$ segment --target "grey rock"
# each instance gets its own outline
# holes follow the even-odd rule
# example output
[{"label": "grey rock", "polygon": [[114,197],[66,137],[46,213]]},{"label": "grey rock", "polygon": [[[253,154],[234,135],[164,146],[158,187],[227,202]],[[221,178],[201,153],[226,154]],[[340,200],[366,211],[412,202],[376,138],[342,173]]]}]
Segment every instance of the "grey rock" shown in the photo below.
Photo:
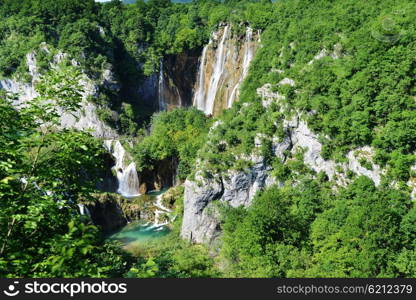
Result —
[{"label": "grey rock", "polygon": [[[83,91],[82,95],[83,99],[80,109],[73,113],[66,112],[59,108],[58,111],[61,116],[60,124],[61,128],[74,128],[80,130],[90,130],[92,135],[96,137],[110,139],[119,137],[117,132],[98,117],[96,105],[88,101],[89,96],[95,97],[98,95],[99,85],[101,84],[113,89],[117,90],[119,87],[115,80],[111,69],[105,69],[102,75],[102,82],[96,83],[84,74],[80,82]],[[17,95],[17,100],[12,101],[14,106],[21,106],[39,96],[34,87],[36,82],[40,77],[36,63],[36,52],[31,52],[26,55],[26,61],[30,74],[32,77],[32,82],[28,83],[23,83],[16,80],[8,78],[0,80],[0,89],[3,89],[10,93]],[[55,67],[67,57],[67,54],[60,52],[53,58],[52,67]],[[42,46],[47,52],[47,44]]]},{"label": "grey rock", "polygon": [[297,127],[298,128],[294,128],[291,134],[291,138],[293,145],[292,152],[296,152],[299,148],[305,150],[304,155],[304,163],[310,167],[318,173],[323,170],[331,180],[335,173],[336,164],[332,161],[328,161],[323,159],[321,155],[322,145],[319,141],[318,136],[313,133],[308,127],[304,121],[300,121]]},{"label": "grey rock", "polygon": [[[373,163],[374,151],[370,146],[365,146],[351,151],[347,154],[348,162],[344,169],[350,170],[360,176],[366,176],[372,180],[377,187],[381,181],[381,176],[385,173],[379,165]],[[371,165],[371,170],[365,168],[359,162],[362,158],[366,159]]]},{"label": "grey rock", "polygon": [[192,181],[186,180],[185,184],[184,211],[181,234],[182,238],[199,243],[208,243],[213,239],[216,234],[218,223],[216,210],[212,201],[219,199],[223,193],[223,186],[220,179],[206,179],[199,176],[196,181]]}]

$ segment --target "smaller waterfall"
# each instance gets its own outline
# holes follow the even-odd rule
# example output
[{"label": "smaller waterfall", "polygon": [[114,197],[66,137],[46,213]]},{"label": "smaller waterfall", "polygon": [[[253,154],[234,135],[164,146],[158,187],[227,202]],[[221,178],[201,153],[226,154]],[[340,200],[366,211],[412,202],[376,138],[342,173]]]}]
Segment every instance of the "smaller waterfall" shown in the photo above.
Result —
[{"label": "smaller waterfall", "polygon": [[246,30],[245,42],[245,46],[243,60],[243,66],[242,64],[243,69],[240,78],[238,82],[235,86],[230,95],[227,102],[228,108],[230,108],[235,100],[239,88],[241,84],[247,75],[249,70],[250,64],[254,56],[254,49],[252,45],[253,34],[253,30],[249,27],[247,27]]},{"label": "smaller waterfall", "polygon": [[117,192],[124,196],[128,198],[135,197],[140,195],[139,190],[139,181],[135,163],[132,162],[126,166],[126,161],[128,160],[128,156],[124,148],[118,140],[104,140],[104,146],[111,154],[115,160],[116,164],[111,168],[115,171],[118,181],[118,188]]},{"label": "smaller waterfall", "polygon": [[166,105],[166,101],[164,97],[164,90],[165,86],[164,79],[164,71],[163,60],[161,60],[160,63],[159,77],[158,84],[158,99],[159,111],[166,111],[167,107]]},{"label": "smaller waterfall", "polygon": [[91,217],[90,211],[88,209],[84,204],[77,204],[79,208],[80,215],[84,216],[85,215],[89,217]]},{"label": "smaller waterfall", "polygon": [[155,211],[155,218],[153,226],[153,228],[156,227],[160,227],[165,226],[169,223],[168,221],[162,222],[160,222],[160,216],[163,214],[170,213],[171,211],[170,209],[166,207],[162,204],[163,194],[161,194],[157,196],[155,204],[154,204],[157,209]]}]

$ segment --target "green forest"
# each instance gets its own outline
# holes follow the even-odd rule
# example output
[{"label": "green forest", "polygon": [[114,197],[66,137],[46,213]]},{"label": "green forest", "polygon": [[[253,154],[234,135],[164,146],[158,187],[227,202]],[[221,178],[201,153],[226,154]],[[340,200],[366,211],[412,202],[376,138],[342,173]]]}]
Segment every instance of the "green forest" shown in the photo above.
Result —
[{"label": "green forest", "polygon": [[[196,0],[190,1],[150,0],[97,2],[90,0],[0,0],[0,80],[10,78],[28,84],[32,81],[26,55],[35,50],[40,77],[36,81],[36,97],[27,105],[15,104],[20,95],[0,91],[0,277],[60,277],[155,278],[229,277],[233,278],[350,277],[416,277],[416,209],[412,187],[416,179],[416,6],[411,0],[276,0]],[[84,215],[78,214],[78,205],[99,202],[99,178],[105,171],[107,156],[102,140],[85,131],[59,127],[61,112],[72,113],[81,108],[83,88],[78,82],[85,75],[98,82],[106,68],[111,68],[121,85],[118,92],[104,88],[89,100],[97,106],[100,118],[119,133],[139,172],[151,172],[167,161],[177,161],[177,184],[168,205],[176,215],[166,236],[127,251],[117,242],[106,238],[101,228]],[[235,35],[241,39],[245,25],[261,33],[261,42],[239,91],[239,100],[216,116],[208,116],[194,107],[179,107],[159,113],[142,99],[133,96],[130,87],[159,72],[164,58],[185,53],[200,53],[220,24],[231,24]],[[230,172],[244,172],[253,166],[246,158],[257,152],[264,158],[276,183],[256,192],[250,206],[233,207],[214,198],[222,234],[214,245],[194,243],[181,238],[186,181],[196,180],[203,161],[203,176],[209,179],[226,178]],[[374,158],[359,161],[369,172],[377,164],[382,170],[379,185],[366,176],[345,171],[349,185],[339,186],[323,172],[316,172],[303,162],[305,153],[286,153],[284,161],[273,155],[272,138],[285,139],[285,123],[296,114],[320,138],[322,159],[340,164],[348,162],[347,154],[352,150],[367,146],[374,149]],[[283,96],[280,102],[265,106],[256,90],[269,83],[273,92]],[[54,67],[54,56],[63,52],[68,56]],[[279,85],[285,78],[294,79],[295,85]],[[256,141],[260,135],[263,139],[259,148]],[[323,48],[328,54],[317,58]],[[120,117],[112,120],[112,111]]]}]

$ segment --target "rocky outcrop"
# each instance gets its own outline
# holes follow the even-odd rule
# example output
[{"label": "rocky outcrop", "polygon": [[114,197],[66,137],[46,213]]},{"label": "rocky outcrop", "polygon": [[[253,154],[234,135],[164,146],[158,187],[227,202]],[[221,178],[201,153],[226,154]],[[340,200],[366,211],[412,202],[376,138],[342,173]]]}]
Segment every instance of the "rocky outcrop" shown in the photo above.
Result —
[{"label": "rocky outcrop", "polygon": [[[101,138],[114,138],[118,137],[117,132],[98,117],[97,109],[96,105],[88,101],[90,97],[97,97],[99,92],[99,87],[104,86],[114,90],[118,90],[119,86],[115,80],[111,69],[104,69],[101,78],[98,82],[90,78],[84,73],[79,81],[82,91],[82,100],[81,107],[78,111],[71,113],[66,112],[57,108],[61,115],[60,122],[61,128],[74,128],[80,130],[90,130],[93,136]],[[27,83],[21,82],[16,79],[8,78],[0,80],[0,88],[10,93],[17,95],[17,99],[13,102],[16,106],[21,105],[33,99],[38,96],[35,86],[41,75],[37,67],[36,52],[31,52],[26,55],[26,63],[31,77],[31,81]],[[60,52],[54,56],[51,67],[56,68],[58,64],[68,57],[65,53]],[[45,43],[39,51],[49,51]],[[74,60],[72,65],[79,65]]]},{"label": "rocky outcrop", "polygon": [[14,79],[4,79],[0,80],[0,89],[2,89],[10,93],[15,94],[20,96],[14,101],[12,102],[16,105],[19,105],[31,100],[36,97],[38,96],[38,95],[32,85],[27,83],[20,82]]},{"label": "rocky outcrop", "polygon": [[195,83],[198,66],[199,51],[191,51],[174,55],[168,55],[161,64],[161,68],[159,76],[158,100],[159,106],[159,110],[169,110],[176,107],[186,107],[192,105],[193,87]]},{"label": "rocky outcrop", "polygon": [[192,242],[204,243],[209,243],[216,237],[219,232],[218,214],[213,201],[221,198],[224,192],[223,184],[221,178],[216,178],[208,179],[201,176],[196,176],[196,181],[191,181],[187,180],[185,183],[184,211],[181,234],[182,237]]},{"label": "rocky outcrop", "polygon": [[87,205],[88,210],[90,214],[91,219],[94,224],[100,226],[104,232],[110,232],[122,227],[127,224],[127,219],[121,208],[119,200],[116,195],[112,194],[102,194],[96,202],[92,204]]},{"label": "rocky outcrop", "polygon": [[[182,237],[192,242],[201,243],[212,243],[220,233],[219,214],[217,203],[221,206],[221,203],[226,204],[232,207],[246,206],[250,206],[255,194],[266,187],[276,183],[276,180],[268,173],[271,169],[263,157],[257,155],[253,155],[245,159],[251,162],[251,166],[243,171],[231,170],[224,175],[209,179],[204,178],[200,175],[196,176],[194,181],[187,180],[185,183],[184,208],[184,214],[181,233]],[[283,146],[274,148],[277,156],[283,157],[285,151],[289,145]]]},{"label": "rocky outcrop", "polygon": [[254,155],[247,159],[252,163],[252,166],[243,171],[230,170],[223,180],[223,193],[220,200],[227,203],[232,207],[247,206],[251,205],[251,202],[255,194],[260,190],[267,186],[268,186],[275,182],[269,174],[271,167],[267,165],[263,157]]},{"label": "rocky outcrop", "polygon": [[198,66],[198,59],[201,52],[197,50],[191,50],[173,55],[168,55],[160,61],[159,72],[151,75],[145,78],[138,88],[138,97],[150,107],[157,111],[161,111],[170,110],[177,107],[186,107],[192,105],[193,89],[195,83]]},{"label": "rocky outcrop", "polygon": [[[157,204],[157,199],[160,195],[158,197],[147,195],[143,195],[139,197],[129,199],[125,198],[118,194],[112,193],[102,193],[94,195],[95,201],[84,204],[79,204],[80,212],[88,215],[94,224],[101,227],[104,232],[108,233],[116,230],[124,226],[130,222],[139,220],[149,222],[156,222],[160,214],[161,204]],[[170,210],[162,206],[162,209],[169,213]]]},{"label": "rocky outcrop", "polygon": [[116,130],[112,128],[108,125],[102,120],[98,116],[97,109],[96,105],[85,100],[84,100],[82,104],[82,108],[74,113],[71,114],[67,113],[62,113],[61,118],[61,127],[69,129],[69,128],[73,128],[77,129],[81,131],[90,131],[92,135],[98,138],[102,138],[107,139],[112,138],[116,138],[119,136]]},{"label": "rocky outcrop", "polygon": [[178,162],[176,158],[168,158],[154,164],[153,169],[145,169],[139,172],[140,189],[140,193],[145,193],[152,190],[160,190],[175,186],[179,183],[177,179],[177,172]]}]

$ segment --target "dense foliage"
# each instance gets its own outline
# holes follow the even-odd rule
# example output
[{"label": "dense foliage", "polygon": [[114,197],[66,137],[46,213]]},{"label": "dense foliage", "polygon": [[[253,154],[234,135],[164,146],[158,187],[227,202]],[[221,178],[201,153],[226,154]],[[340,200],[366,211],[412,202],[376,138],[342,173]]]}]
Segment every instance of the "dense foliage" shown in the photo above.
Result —
[{"label": "dense foliage", "polygon": [[173,160],[178,161],[178,176],[183,181],[192,171],[198,151],[204,143],[207,135],[210,122],[202,112],[194,108],[190,109],[177,109],[167,112],[162,112],[154,115],[151,124],[151,134],[140,139],[133,151],[135,160],[139,170],[147,169],[152,170],[158,163],[169,160]]},{"label": "dense foliage", "polygon": [[409,197],[404,193],[386,186],[376,188],[371,180],[361,176],[346,188],[334,193],[330,186],[314,181],[304,181],[297,186],[273,187],[256,197],[252,206],[247,209],[237,209],[229,211],[223,225],[224,231],[222,255],[232,263],[227,271],[230,276],[271,277],[412,277],[416,275],[412,264],[415,246],[411,238],[413,234],[412,223],[414,212]]},{"label": "dense foliage", "polygon": [[[409,179],[415,181],[414,169],[416,145],[415,5],[409,0],[334,1],[322,0],[277,1],[233,0],[224,1],[200,0],[185,4],[172,3],[168,0],[139,1],[126,5],[119,1],[100,4],[90,0],[2,0],[0,4],[0,77],[16,77],[22,81],[30,81],[25,56],[33,50],[44,78],[37,86],[40,96],[29,106],[16,109],[4,94],[0,98],[0,276],[64,276],[197,277],[416,277],[416,214],[407,183]],[[61,72],[50,71],[50,63],[58,52],[68,53],[93,78],[98,79],[103,70],[112,67],[123,85],[119,92],[103,90],[92,100],[97,104],[102,118],[111,121],[108,107],[119,112],[118,125],[122,132],[137,141],[132,151],[139,170],[150,170],[167,161],[177,161],[179,178],[183,180],[192,174],[198,162],[206,175],[224,174],[231,169],[247,170],[251,162],[246,158],[254,153],[264,157],[281,186],[274,186],[258,194],[249,208],[221,207],[223,233],[220,252],[215,259],[205,247],[177,241],[183,204],[179,198],[176,204],[179,216],[172,234],[159,244],[151,244],[135,250],[136,257],[132,258],[113,245],[103,242],[97,229],[77,213],[77,203],[90,198],[95,189],[96,172],[103,165],[102,146],[86,133],[69,130],[56,131],[57,106],[69,111],[78,108],[80,93],[76,83],[77,69],[62,66]],[[179,109],[154,115],[148,127],[142,126],[152,112],[140,99],[132,99],[130,85],[156,72],[164,56],[202,48],[212,30],[222,22],[234,23],[233,30],[244,30],[245,23],[261,33],[261,44],[240,91],[240,100],[214,121],[195,109]],[[375,162],[387,171],[378,187],[368,178],[346,174],[352,183],[346,187],[336,187],[323,173],[317,174],[303,164],[302,153],[288,154],[285,162],[272,156],[271,140],[284,138],[283,123],[297,113],[320,138],[323,145],[322,157],[344,163],[347,151],[369,144],[375,150]],[[257,94],[257,89],[267,83],[284,98],[266,107]],[[288,77],[294,81],[294,86],[279,83]],[[360,161],[361,165],[373,168],[368,161]]]},{"label": "dense foliage", "polygon": [[126,270],[126,255],[112,244],[104,244],[96,227],[88,224],[87,220],[78,214],[78,204],[80,200],[90,197],[90,193],[94,190],[99,171],[103,165],[103,152],[101,144],[86,133],[69,130],[57,131],[55,127],[57,123],[58,105],[68,113],[78,106],[80,96],[78,70],[62,68],[45,76],[38,86],[39,96],[32,101],[30,105],[23,105],[18,111],[5,94],[0,97],[0,108],[2,117],[0,121],[0,208],[0,277],[34,277],[121,276]]}]

